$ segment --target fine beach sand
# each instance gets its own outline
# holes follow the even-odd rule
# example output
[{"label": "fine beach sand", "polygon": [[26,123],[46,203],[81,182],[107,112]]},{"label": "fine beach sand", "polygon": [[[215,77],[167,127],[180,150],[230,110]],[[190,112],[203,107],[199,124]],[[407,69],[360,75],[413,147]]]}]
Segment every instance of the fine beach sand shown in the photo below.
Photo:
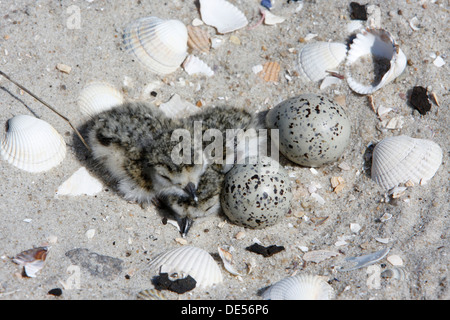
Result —
[{"label": "fine beach sand", "polygon": [[[153,1],[50,1],[20,0],[0,3],[0,69],[69,118],[77,128],[87,120],[78,110],[77,99],[82,88],[91,80],[105,81],[124,91],[128,99],[139,99],[160,105],[176,93],[185,101],[196,104],[200,101],[203,108],[227,104],[253,111],[269,109],[288,98],[303,93],[320,93],[333,98],[345,95],[345,107],[352,123],[351,143],[338,162],[312,170],[281,159],[291,178],[294,195],[291,213],[277,225],[259,230],[248,229],[231,224],[223,216],[211,217],[195,223],[187,238],[187,244],[204,249],[216,258],[223,275],[223,283],[212,288],[195,290],[179,295],[170,291],[162,293],[169,299],[233,299],[259,300],[259,290],[292,274],[310,274],[322,276],[334,288],[337,300],[401,299],[412,300],[449,300],[449,175],[448,171],[449,127],[449,9],[447,1],[369,1],[380,6],[382,27],[391,33],[409,60],[403,75],[373,94],[373,105],[393,108],[388,117],[401,117],[403,124],[396,129],[383,129],[366,96],[355,94],[344,81],[320,91],[319,83],[303,81],[298,75],[296,63],[298,52],[309,34],[318,35],[307,42],[332,40],[346,44],[351,36],[347,29],[350,19],[349,1],[304,1],[301,9],[300,2],[276,0],[271,13],[287,18],[284,22],[271,26],[262,24],[252,29],[259,21],[259,0],[231,0],[248,18],[249,26],[226,35],[217,35],[214,27],[202,26],[213,37],[222,40],[222,45],[199,57],[215,71],[212,77],[188,75],[182,68],[167,76],[158,76],[147,71],[124,50],[121,41],[124,27],[133,20],[151,15],[167,19],[178,19],[187,25],[200,16],[194,0]],[[67,155],[60,165],[44,173],[31,174],[0,160],[0,299],[135,299],[140,291],[152,288],[151,279],[155,274],[145,267],[153,256],[165,250],[181,246],[177,229],[170,224],[164,225],[152,206],[144,210],[138,204],[126,202],[110,185],[94,196],[55,196],[56,189],[78,169],[86,164],[87,151],[66,122],[4,78],[0,78],[0,122],[4,125],[7,120],[18,114],[34,115],[48,122],[63,136],[67,146]],[[371,180],[365,157],[368,146],[384,138],[401,134],[435,141],[444,151],[443,162],[437,173],[427,184],[409,187],[400,198],[391,199],[384,190]],[[44,265],[35,278],[20,277],[21,267],[10,260],[24,250],[47,244],[51,247]],[[428,87],[438,98],[440,107],[433,103],[427,115],[420,115],[406,101],[414,86]],[[346,272],[338,271],[340,266],[348,266],[347,258],[369,254],[390,247],[388,255],[374,264],[377,268],[362,268]],[[277,83],[263,81],[251,68],[269,61],[279,62],[281,69]],[[119,269],[109,269],[89,255],[70,259],[66,252],[84,247],[92,253],[113,258]],[[379,278],[377,272],[392,268],[392,256],[400,257],[407,274],[405,280]],[[242,273],[241,277],[234,276],[225,269],[217,253],[217,246],[231,248],[236,269]],[[272,245],[285,246],[284,250],[268,258],[244,249],[257,241],[266,246]],[[303,259],[307,247],[308,252],[322,250],[333,252],[333,256],[319,263]],[[332,177],[342,177],[345,185],[339,193],[334,192],[330,182]],[[320,203],[310,196],[313,185],[324,202]],[[54,287],[64,291],[59,298],[47,294]],[[143,90],[155,83],[156,98]],[[69,74],[56,69],[57,64],[71,66]],[[446,63],[441,68],[432,63],[440,55]],[[357,223],[361,228],[356,234],[349,227]],[[69,283],[74,275],[79,281],[74,286]],[[93,228],[96,234],[89,237],[85,233]],[[387,214],[393,215],[388,221],[380,218]],[[343,72],[343,63],[337,71]]]}]

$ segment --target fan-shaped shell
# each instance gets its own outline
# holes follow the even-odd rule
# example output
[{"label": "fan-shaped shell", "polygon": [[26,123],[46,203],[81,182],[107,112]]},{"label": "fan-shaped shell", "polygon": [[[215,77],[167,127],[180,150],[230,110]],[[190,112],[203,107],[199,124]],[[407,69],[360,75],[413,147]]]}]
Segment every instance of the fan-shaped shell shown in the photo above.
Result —
[{"label": "fan-shaped shell", "polygon": [[187,45],[188,35],[186,26],[180,20],[164,20],[157,17],[146,17],[137,20],[128,25],[124,32],[123,40],[126,50],[132,54],[145,66],[151,71],[158,74],[168,74],[174,72],[181,64],[186,57],[187,53]]},{"label": "fan-shaped shell", "polygon": [[110,109],[116,106],[120,105],[124,103],[124,98],[122,93],[110,84],[103,82],[92,82],[87,84],[80,93],[78,100],[79,110],[85,115],[92,117],[99,113]]},{"label": "fan-shaped shell", "polygon": [[201,17],[204,23],[211,26],[215,27],[219,33],[223,34],[235,31],[244,27],[248,24],[248,21],[244,14],[237,8],[233,5],[227,1],[223,0],[200,0],[200,9]]},{"label": "fan-shaped shell", "polygon": [[188,35],[188,40],[187,44],[191,49],[196,50],[200,52],[205,53],[209,52],[211,45],[209,34],[207,31],[199,27],[189,25],[188,27],[187,25]]},{"label": "fan-shaped shell", "polygon": [[190,75],[198,74],[202,74],[207,76],[210,77],[214,75],[214,71],[203,61],[197,57],[193,55],[189,55],[183,63],[183,67],[186,72]]},{"label": "fan-shaped shell", "polygon": [[[367,28],[357,35],[350,46],[347,57],[346,64],[346,76],[348,84],[353,91],[362,94],[370,94],[378,90],[385,85],[392,81],[402,73],[406,66],[407,59],[405,55],[398,46],[390,33],[382,29],[373,29]],[[366,62],[360,69],[364,75],[357,75],[357,72],[351,67],[366,58],[379,59],[385,59],[389,60],[388,70],[384,71],[382,62],[369,61],[371,66],[374,65],[376,69],[381,69],[374,71],[373,79],[366,79],[371,84],[366,84],[364,80],[358,78],[367,78],[365,73],[369,70]]]},{"label": "fan-shaped shell", "polygon": [[347,52],[347,48],[345,44],[334,42],[317,42],[304,45],[300,51],[298,57],[298,63],[300,71],[307,79],[315,82],[320,80],[329,75],[328,70],[332,70],[338,67],[341,62],[345,59]]},{"label": "fan-shaped shell", "polygon": [[8,120],[5,133],[1,142],[1,154],[3,158],[11,164],[23,170],[30,172],[41,172],[49,170],[62,162],[66,154],[66,144],[62,137],[51,125],[44,121],[28,115],[19,115]]},{"label": "fan-shaped shell", "polygon": [[269,287],[262,295],[265,300],[330,300],[334,298],[334,289],[325,281],[321,277],[312,275],[298,275],[290,277],[281,280]]},{"label": "fan-shaped shell", "polygon": [[401,183],[405,183],[411,181],[416,184],[422,183],[430,179],[434,176],[441,164],[443,155],[442,149],[434,141],[423,139],[417,139],[404,135],[385,138],[376,145],[373,151],[371,174],[371,178],[382,187],[386,189],[390,189]]},{"label": "fan-shaped shell", "polygon": [[197,281],[197,287],[205,288],[222,282],[222,275],[219,267],[210,254],[203,249],[191,246],[184,246],[182,247],[176,248],[163,253],[154,258],[150,263],[150,267],[157,270],[158,272],[162,271],[170,274],[175,273],[189,275]]}]

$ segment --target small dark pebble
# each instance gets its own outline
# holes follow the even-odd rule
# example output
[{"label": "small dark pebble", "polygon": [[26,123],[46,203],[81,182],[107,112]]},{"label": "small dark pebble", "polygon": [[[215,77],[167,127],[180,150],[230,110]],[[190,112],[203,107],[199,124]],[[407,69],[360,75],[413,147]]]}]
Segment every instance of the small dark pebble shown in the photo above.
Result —
[{"label": "small dark pebble", "polygon": [[360,5],[360,4],[355,2],[352,2],[351,1],[350,6],[351,11],[350,16],[352,20],[361,20],[366,21],[367,19],[366,5]]},{"label": "small dark pebble", "polygon": [[175,281],[170,280],[167,273],[161,273],[160,275],[153,278],[152,282],[157,290],[161,291],[162,290],[167,290],[178,293],[178,294],[182,294],[195,288],[196,286],[196,280],[189,275],[185,278],[174,280]]},{"label": "small dark pebble", "polygon": [[48,293],[50,295],[56,296],[58,297],[62,295],[62,293],[63,293],[61,288],[56,288],[49,290]]},{"label": "small dark pebble", "polygon": [[282,246],[270,245],[272,246],[265,247],[259,244],[255,243],[245,249],[248,250],[248,251],[263,255],[264,257],[268,257],[273,255],[284,250],[285,248]]},{"label": "small dark pebble", "polygon": [[431,108],[431,104],[428,98],[427,89],[423,87],[419,86],[415,86],[413,89],[411,96],[409,101],[412,106],[419,111],[420,114],[425,115]]}]

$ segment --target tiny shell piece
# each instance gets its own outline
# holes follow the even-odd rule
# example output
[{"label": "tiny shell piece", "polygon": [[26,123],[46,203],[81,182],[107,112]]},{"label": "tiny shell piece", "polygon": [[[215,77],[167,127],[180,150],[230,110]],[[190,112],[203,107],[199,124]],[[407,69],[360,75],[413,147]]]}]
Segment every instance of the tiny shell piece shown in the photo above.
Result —
[{"label": "tiny shell piece", "polygon": [[263,69],[259,75],[264,81],[269,82],[276,82],[278,81],[279,73],[281,68],[279,63],[275,62],[266,62],[263,67]]},{"label": "tiny shell piece", "polygon": [[60,63],[59,62],[56,66],[57,69],[62,72],[67,74],[71,74],[70,73],[72,69],[70,66]]},{"label": "tiny shell piece", "polygon": [[328,71],[336,69],[343,60],[344,62],[347,52],[347,47],[345,44],[333,42],[315,42],[313,43],[309,43],[303,46],[298,55],[298,68],[305,79],[316,82],[324,78],[329,75]]},{"label": "tiny shell piece", "polygon": [[182,99],[178,94],[174,94],[168,102],[162,103],[159,107],[160,109],[167,117],[174,118],[186,117],[199,111],[200,109],[194,105]]},{"label": "tiny shell piece", "polygon": [[149,267],[159,272],[162,269],[169,274],[175,273],[189,275],[196,280],[198,287],[205,288],[221,283],[223,279],[220,269],[209,253],[202,249],[191,246],[183,246],[181,247],[172,249],[162,253],[151,260]]},{"label": "tiny shell piece", "polygon": [[24,267],[25,274],[29,277],[35,277],[38,271],[43,268],[45,259],[50,248],[51,247],[45,246],[43,247],[39,247],[27,250],[24,251],[15,256],[12,260],[16,263]]},{"label": "tiny shell piece", "polygon": [[371,178],[384,189],[390,189],[400,184],[410,181],[416,184],[429,180],[435,175],[441,164],[443,156],[443,152],[439,145],[430,140],[413,138],[403,135],[401,136],[389,137],[384,139],[377,144],[374,149],[372,159]]},{"label": "tiny shell piece", "polygon": [[203,53],[207,53],[210,51],[211,43],[210,39],[209,34],[207,31],[202,28],[188,25],[190,26],[187,26],[188,34],[188,40],[187,44],[191,49],[196,50]]},{"label": "tiny shell piece", "polygon": [[94,81],[87,84],[82,90],[79,95],[78,100],[78,105],[81,113],[88,116],[93,117],[99,113],[110,109],[116,106],[120,105],[124,103],[124,98],[122,93],[110,84],[105,82]]},{"label": "tiny shell piece", "polygon": [[210,77],[214,75],[214,71],[203,61],[197,57],[193,55],[189,55],[183,63],[183,67],[184,69],[189,75],[202,74],[207,76]]},{"label": "tiny shell piece", "polygon": [[66,153],[66,144],[62,137],[51,125],[44,121],[28,115],[18,115],[8,120],[6,127],[6,131],[2,137],[0,151],[2,157],[11,164],[23,170],[30,172],[40,172],[47,171],[61,163],[65,157]]},{"label": "tiny shell piece", "polygon": [[328,259],[339,255],[339,253],[337,252],[325,250],[316,250],[314,251],[310,251],[305,253],[302,258],[306,261],[309,262],[319,263]]},{"label": "tiny shell piece", "polygon": [[334,290],[330,285],[319,276],[309,275],[299,275],[288,277],[277,282],[268,288],[262,295],[264,300],[329,300],[333,299],[335,295]]},{"label": "tiny shell piece", "polygon": [[235,31],[244,27],[248,24],[248,21],[244,14],[237,8],[229,2],[224,0],[200,0],[200,11],[202,20],[208,25],[215,27],[220,34],[223,34]]},{"label": "tiny shell piece", "polygon": [[92,196],[102,191],[103,186],[101,182],[97,179],[91,176],[85,167],[81,167],[68,179],[58,187],[56,194],[59,195],[69,195],[73,196],[86,195]]},{"label": "tiny shell piece", "polygon": [[285,21],[286,19],[286,18],[279,16],[277,16],[272,13],[268,10],[263,10],[262,8],[261,12],[264,16],[264,24],[269,25],[273,25],[281,23]]},{"label": "tiny shell piece", "polygon": [[219,256],[220,256],[224,265],[225,269],[235,276],[239,276],[241,275],[236,269],[234,266],[233,258],[232,254],[228,251],[220,247],[218,247]]}]

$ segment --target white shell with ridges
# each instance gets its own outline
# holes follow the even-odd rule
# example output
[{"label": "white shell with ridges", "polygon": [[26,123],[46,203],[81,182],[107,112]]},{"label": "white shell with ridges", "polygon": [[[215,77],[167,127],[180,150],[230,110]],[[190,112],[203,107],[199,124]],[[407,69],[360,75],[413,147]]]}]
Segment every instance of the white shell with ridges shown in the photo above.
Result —
[{"label": "white shell with ridges", "polygon": [[248,21],[244,14],[237,8],[229,2],[224,0],[200,0],[200,9],[201,17],[204,23],[211,26],[215,27],[220,34],[223,34],[235,31],[244,27],[248,24]]},{"label": "white shell with ridges", "polygon": [[150,267],[158,271],[162,270],[168,273],[175,273],[189,275],[197,281],[196,287],[205,288],[221,283],[223,279],[222,274],[219,267],[210,254],[203,249],[191,246],[183,246],[168,251],[161,254],[152,259],[150,263]]},{"label": "white shell with ridges", "polygon": [[30,172],[41,172],[49,170],[62,162],[66,154],[66,144],[62,137],[51,125],[44,121],[28,115],[18,115],[7,121],[7,128],[2,138],[1,145],[1,156],[11,164],[23,170]]},{"label": "white shell with ridges", "polygon": [[190,75],[201,74],[210,77],[214,75],[214,71],[203,61],[197,57],[193,55],[189,55],[183,63],[183,67],[186,72]]},{"label": "white shell with ridges", "polygon": [[[382,29],[372,29],[368,28],[360,32],[353,41],[348,52],[346,63],[346,76],[348,84],[353,91],[362,94],[370,94],[378,90],[388,83],[392,81],[402,73],[406,66],[407,59],[405,55],[398,46],[390,33]],[[373,82],[370,85],[364,84],[359,80],[355,80],[355,76],[352,73],[351,66],[356,63],[359,59],[367,56],[371,56],[375,58],[384,58],[390,60],[390,66],[380,79],[366,79]]]},{"label": "white shell with ridges", "polygon": [[422,184],[434,176],[441,164],[443,156],[442,148],[433,141],[424,139],[417,139],[404,135],[400,136],[390,137],[384,139],[377,144],[373,151],[371,174],[372,179],[383,188],[390,189],[400,184],[410,181],[416,184]]},{"label": "white shell with ridges", "polygon": [[298,57],[298,65],[301,72],[308,80],[316,82],[324,78],[330,74],[326,71],[332,71],[339,66],[340,63],[345,60],[347,52],[347,47],[345,44],[334,42],[317,42],[304,45],[300,51]]},{"label": "white shell with ridges", "polygon": [[103,82],[91,82],[86,85],[80,93],[78,100],[79,110],[85,115],[92,117],[99,113],[110,109],[116,106],[120,105],[124,103],[124,98],[122,93],[110,84]]},{"label": "white shell with ridges", "polygon": [[158,74],[168,74],[174,72],[181,64],[187,56],[187,46],[188,34],[186,26],[180,20],[164,20],[157,17],[146,17],[137,20],[128,25],[124,32],[123,40],[126,50],[132,54],[145,66],[151,71]]},{"label": "white shell with ridges", "polygon": [[321,277],[312,275],[298,275],[290,277],[281,280],[269,287],[262,295],[265,300],[330,300],[334,298],[334,289],[325,281]]}]

